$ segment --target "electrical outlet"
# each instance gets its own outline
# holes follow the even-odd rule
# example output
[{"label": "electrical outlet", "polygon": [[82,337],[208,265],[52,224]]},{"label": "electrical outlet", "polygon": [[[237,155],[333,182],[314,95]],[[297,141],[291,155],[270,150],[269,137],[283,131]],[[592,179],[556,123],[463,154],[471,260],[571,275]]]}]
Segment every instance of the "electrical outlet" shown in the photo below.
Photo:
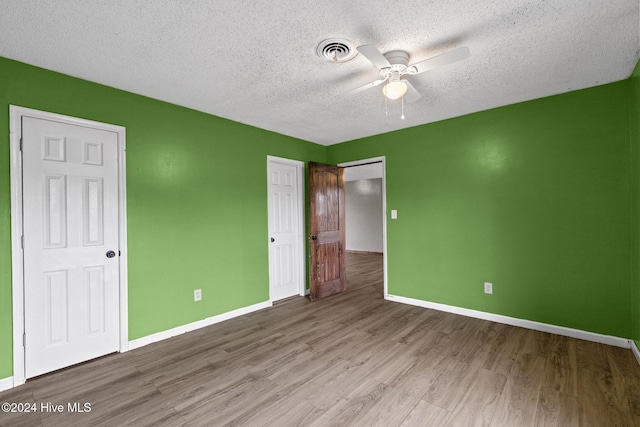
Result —
[{"label": "electrical outlet", "polygon": [[493,292],[492,287],[492,283],[486,282],[484,284],[484,293],[488,294],[492,294]]},{"label": "electrical outlet", "polygon": [[194,291],[194,301],[200,301],[202,298],[202,293],[201,289],[197,289],[195,290]]}]

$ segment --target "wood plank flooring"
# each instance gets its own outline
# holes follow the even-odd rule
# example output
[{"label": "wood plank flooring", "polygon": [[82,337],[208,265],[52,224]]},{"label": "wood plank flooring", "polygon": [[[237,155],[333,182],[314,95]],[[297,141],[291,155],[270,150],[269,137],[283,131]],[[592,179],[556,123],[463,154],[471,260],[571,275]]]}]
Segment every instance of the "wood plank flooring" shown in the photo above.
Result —
[{"label": "wood plank flooring", "polygon": [[311,303],[302,297],[279,302],[271,308],[121,354],[116,354],[28,381],[24,386],[0,393],[0,402],[48,404],[91,403],[90,413],[56,413],[0,414],[0,426],[342,426],[640,426],[640,369],[630,350],[618,348],[386,301],[382,299],[382,256],[376,255],[348,254],[348,292]]}]

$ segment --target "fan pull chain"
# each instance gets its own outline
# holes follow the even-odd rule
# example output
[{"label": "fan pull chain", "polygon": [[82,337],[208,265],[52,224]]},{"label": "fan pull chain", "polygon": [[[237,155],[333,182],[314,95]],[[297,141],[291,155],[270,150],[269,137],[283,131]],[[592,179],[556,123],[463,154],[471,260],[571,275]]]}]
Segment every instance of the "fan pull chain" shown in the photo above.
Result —
[{"label": "fan pull chain", "polygon": [[401,98],[401,119],[403,120],[405,119],[404,110],[404,94]]},{"label": "fan pull chain", "polygon": [[388,103],[387,98],[388,97],[384,96],[385,104],[385,116],[388,117]]}]

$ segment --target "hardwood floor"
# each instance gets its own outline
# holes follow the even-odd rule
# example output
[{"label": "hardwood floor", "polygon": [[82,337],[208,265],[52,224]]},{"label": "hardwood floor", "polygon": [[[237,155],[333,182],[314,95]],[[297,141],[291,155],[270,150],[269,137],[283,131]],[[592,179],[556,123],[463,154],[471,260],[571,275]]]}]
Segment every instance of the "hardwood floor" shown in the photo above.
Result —
[{"label": "hardwood floor", "polygon": [[[382,256],[348,254],[348,292],[312,302],[300,297],[277,303],[274,307],[124,353],[116,354],[28,381],[24,386],[0,393],[0,402],[65,405],[64,413],[41,412],[24,414],[0,413],[1,426],[121,426],[125,425],[208,426],[236,425],[257,426],[328,426],[347,425],[370,426],[640,426],[640,367],[629,350],[386,301],[382,299]],[[69,402],[90,403],[91,412],[69,413],[66,407]]]}]

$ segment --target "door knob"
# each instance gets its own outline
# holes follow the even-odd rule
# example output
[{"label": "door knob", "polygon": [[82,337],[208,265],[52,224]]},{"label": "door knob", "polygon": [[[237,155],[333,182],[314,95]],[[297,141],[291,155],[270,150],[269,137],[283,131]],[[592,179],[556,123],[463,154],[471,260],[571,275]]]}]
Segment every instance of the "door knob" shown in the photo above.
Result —
[{"label": "door knob", "polygon": [[272,236],[270,239],[271,242],[275,242],[275,240]]},{"label": "door knob", "polygon": [[317,240],[317,236],[316,235],[312,235],[311,238],[311,240]]},{"label": "door knob", "polygon": [[108,252],[107,250],[106,256],[107,258],[111,258],[115,257],[115,252],[113,250],[109,250]]}]

